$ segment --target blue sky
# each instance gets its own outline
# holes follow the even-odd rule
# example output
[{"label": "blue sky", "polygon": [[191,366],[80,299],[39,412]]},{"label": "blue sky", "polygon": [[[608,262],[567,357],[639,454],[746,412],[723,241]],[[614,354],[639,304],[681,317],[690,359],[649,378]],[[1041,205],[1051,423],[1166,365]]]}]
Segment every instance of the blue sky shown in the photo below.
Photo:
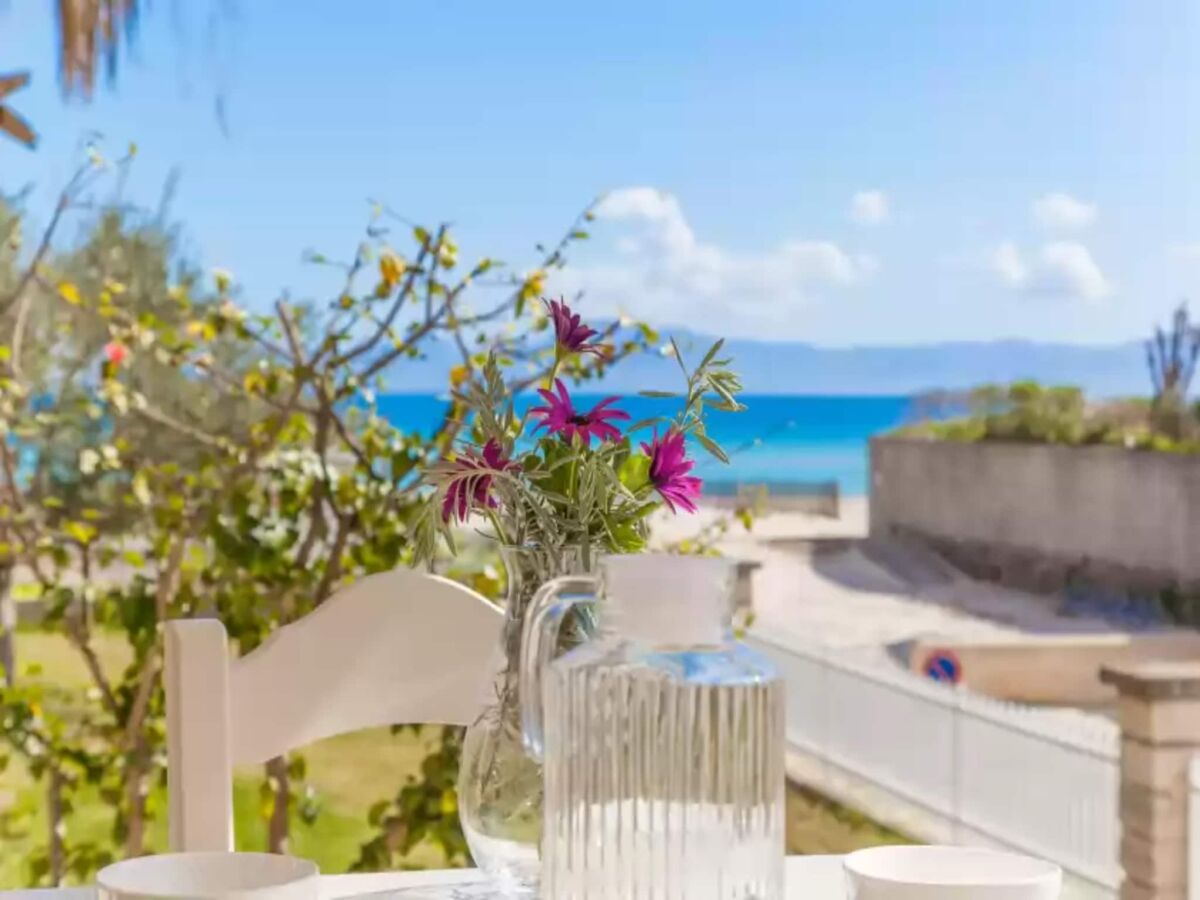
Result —
[{"label": "blue sky", "polygon": [[[597,315],[621,308],[658,322],[731,335],[835,344],[901,344],[1010,337],[1091,343],[1139,338],[1183,296],[1200,297],[1200,55],[1200,9],[1190,0],[1054,0],[865,2],[544,4],[242,1],[209,32],[207,17],[230,0],[155,2],[119,84],[88,105],[62,103],[55,83],[52,20],[41,0],[11,0],[0,8],[0,71],[33,68],[36,83],[11,102],[43,132],[36,154],[0,142],[0,188],[37,183],[36,210],[72,168],[82,134],[100,130],[114,150],[135,139],[141,151],[128,192],[152,204],[173,165],[183,173],[174,208],[196,258],[232,271],[255,302],[267,302],[282,288],[303,296],[325,290],[324,276],[299,262],[306,247],[346,257],[358,239],[373,197],[417,220],[455,222],[466,256],[497,255],[518,268],[533,262],[533,243],[554,239],[593,195],[610,191],[591,241],[560,287],[589,291],[585,307]],[[217,94],[226,105],[227,136],[213,111]]]}]

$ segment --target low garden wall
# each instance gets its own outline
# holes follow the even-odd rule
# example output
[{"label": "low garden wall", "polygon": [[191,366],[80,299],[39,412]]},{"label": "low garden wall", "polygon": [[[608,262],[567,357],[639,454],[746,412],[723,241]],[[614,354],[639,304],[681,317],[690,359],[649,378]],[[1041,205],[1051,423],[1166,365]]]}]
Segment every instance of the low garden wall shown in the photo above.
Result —
[{"label": "low garden wall", "polygon": [[991,442],[967,443],[887,436],[871,440],[870,530],[873,537],[918,537],[971,575],[1038,591],[1057,590],[1073,579],[1123,590],[1153,592],[1180,586],[1191,593],[1200,588],[1200,456],[1113,448]]}]

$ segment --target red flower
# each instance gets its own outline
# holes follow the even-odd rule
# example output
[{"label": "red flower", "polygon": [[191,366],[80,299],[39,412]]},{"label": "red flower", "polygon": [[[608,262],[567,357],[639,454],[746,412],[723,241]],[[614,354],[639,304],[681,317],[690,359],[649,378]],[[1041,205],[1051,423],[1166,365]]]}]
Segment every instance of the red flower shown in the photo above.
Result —
[{"label": "red flower", "polygon": [[577,411],[567,390],[561,380],[556,379],[555,384],[558,394],[544,388],[538,391],[547,405],[533,408],[531,412],[540,416],[541,422],[534,430],[547,428],[551,434],[558,434],[570,442],[578,433],[585,445],[590,446],[592,435],[602,440],[620,440],[620,431],[608,422],[612,420],[627,420],[631,416],[622,410],[606,408],[619,399],[615,396],[606,398],[584,414]]},{"label": "red flower", "polygon": [[642,450],[651,458],[649,476],[653,485],[672,512],[677,512],[677,505],[690,513],[696,512],[695,500],[701,495],[702,479],[688,475],[695,463],[686,457],[685,435],[672,427],[661,440],[656,431],[651,444],[641,443]]},{"label": "red flower", "polygon": [[103,351],[106,360],[115,367],[120,366],[126,359],[129,352],[127,347],[122,343],[115,341],[111,341],[104,346]]},{"label": "red flower", "polygon": [[513,470],[519,466],[505,457],[501,446],[494,440],[488,440],[481,455],[473,451],[466,451],[453,461],[452,468],[442,506],[443,521],[449,522],[452,517],[465,522],[471,510],[484,507],[495,508],[498,504],[490,493],[494,474]]},{"label": "red flower", "polygon": [[573,313],[563,300],[547,302],[547,308],[554,325],[557,347],[570,352],[592,353],[598,356],[605,356],[605,350],[600,344],[588,343],[589,339],[596,335],[597,331],[582,324],[580,315]]}]

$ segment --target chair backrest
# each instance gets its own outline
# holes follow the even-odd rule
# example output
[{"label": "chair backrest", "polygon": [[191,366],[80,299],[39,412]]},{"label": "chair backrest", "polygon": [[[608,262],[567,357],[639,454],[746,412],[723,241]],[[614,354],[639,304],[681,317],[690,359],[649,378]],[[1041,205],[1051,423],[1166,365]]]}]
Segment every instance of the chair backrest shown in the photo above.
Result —
[{"label": "chair backrest", "polygon": [[486,700],[488,680],[493,673],[503,617],[498,608],[476,592],[444,578],[400,569],[368,577],[337,593],[305,618],[281,628],[253,652],[231,661],[225,628],[215,619],[174,620],[166,623],[166,693],[170,843],[173,850],[232,850],[232,766],[264,761],[319,739],[364,728],[401,723],[471,724]]}]

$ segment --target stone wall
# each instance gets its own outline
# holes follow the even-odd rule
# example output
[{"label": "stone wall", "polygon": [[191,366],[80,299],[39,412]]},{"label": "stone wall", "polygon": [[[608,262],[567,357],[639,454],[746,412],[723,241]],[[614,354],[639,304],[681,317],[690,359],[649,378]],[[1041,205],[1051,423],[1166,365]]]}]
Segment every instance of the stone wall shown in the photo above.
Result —
[{"label": "stone wall", "polygon": [[988,442],[975,444],[880,436],[871,441],[870,529],[873,537],[914,537],[929,545],[971,575],[1037,591],[1058,590],[1070,579],[1136,592],[1153,592],[1169,586],[1200,590],[1200,457],[1113,448]]}]

